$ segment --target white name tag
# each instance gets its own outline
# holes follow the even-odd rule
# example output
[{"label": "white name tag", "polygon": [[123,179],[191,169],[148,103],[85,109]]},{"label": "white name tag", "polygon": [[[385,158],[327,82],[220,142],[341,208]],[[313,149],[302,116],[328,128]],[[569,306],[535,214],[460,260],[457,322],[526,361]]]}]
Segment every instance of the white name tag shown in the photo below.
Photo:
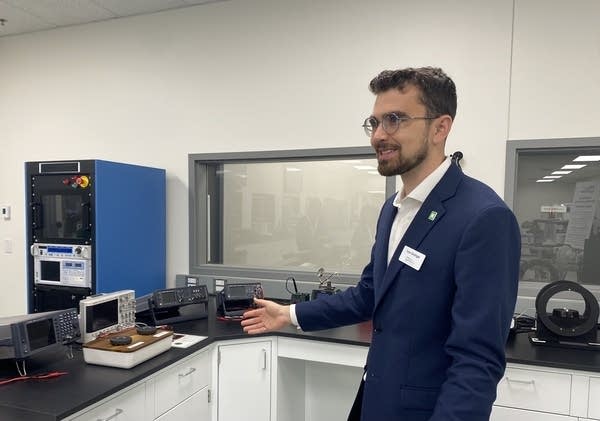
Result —
[{"label": "white name tag", "polygon": [[425,259],[426,255],[415,250],[405,245],[399,257],[399,260],[414,269],[419,271]]}]

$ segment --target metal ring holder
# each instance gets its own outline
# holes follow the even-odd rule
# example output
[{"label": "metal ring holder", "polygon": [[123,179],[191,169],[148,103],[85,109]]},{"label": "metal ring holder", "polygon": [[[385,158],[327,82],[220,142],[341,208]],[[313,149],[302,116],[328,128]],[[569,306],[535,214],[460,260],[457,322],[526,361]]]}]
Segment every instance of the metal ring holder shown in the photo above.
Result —
[{"label": "metal ring holder", "polygon": [[[562,280],[547,285],[541,289],[536,298],[536,311],[539,319],[549,331],[557,335],[570,337],[583,335],[596,328],[597,323],[600,312],[598,302],[591,292],[576,282]],[[547,304],[552,297],[557,294],[566,291],[570,291],[578,293],[582,296],[585,302],[585,310],[583,314],[583,322],[576,326],[568,328],[561,326],[550,319],[549,315],[546,311]]]}]

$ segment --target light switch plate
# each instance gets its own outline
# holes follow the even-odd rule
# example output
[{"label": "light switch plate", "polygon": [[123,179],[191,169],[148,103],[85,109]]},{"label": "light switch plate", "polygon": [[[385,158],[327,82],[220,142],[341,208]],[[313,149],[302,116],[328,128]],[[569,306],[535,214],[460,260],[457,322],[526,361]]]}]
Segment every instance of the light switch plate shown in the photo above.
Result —
[{"label": "light switch plate", "polygon": [[12,239],[8,238],[6,238],[5,237],[3,246],[4,250],[4,254],[12,254],[13,250],[13,244]]}]

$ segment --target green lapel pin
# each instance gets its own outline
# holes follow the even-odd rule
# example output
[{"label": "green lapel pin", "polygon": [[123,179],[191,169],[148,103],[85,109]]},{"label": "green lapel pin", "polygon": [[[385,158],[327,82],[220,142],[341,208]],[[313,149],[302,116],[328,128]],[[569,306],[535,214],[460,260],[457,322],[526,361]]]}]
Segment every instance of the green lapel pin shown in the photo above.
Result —
[{"label": "green lapel pin", "polygon": [[429,222],[430,221],[434,221],[437,215],[437,212],[435,211],[431,211],[428,217]]}]

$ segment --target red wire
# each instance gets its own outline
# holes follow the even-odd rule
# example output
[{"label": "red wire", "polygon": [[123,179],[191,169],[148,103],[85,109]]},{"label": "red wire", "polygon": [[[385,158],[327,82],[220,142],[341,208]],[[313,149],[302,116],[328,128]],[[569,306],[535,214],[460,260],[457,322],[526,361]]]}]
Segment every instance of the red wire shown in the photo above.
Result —
[{"label": "red wire", "polygon": [[42,374],[27,376],[22,376],[6,379],[0,381],[0,385],[8,384],[14,382],[28,380],[44,380],[59,377],[68,374],[68,372],[55,371]]},{"label": "red wire", "polygon": [[241,316],[216,316],[217,320],[224,321],[239,321],[243,320],[243,317]]}]

